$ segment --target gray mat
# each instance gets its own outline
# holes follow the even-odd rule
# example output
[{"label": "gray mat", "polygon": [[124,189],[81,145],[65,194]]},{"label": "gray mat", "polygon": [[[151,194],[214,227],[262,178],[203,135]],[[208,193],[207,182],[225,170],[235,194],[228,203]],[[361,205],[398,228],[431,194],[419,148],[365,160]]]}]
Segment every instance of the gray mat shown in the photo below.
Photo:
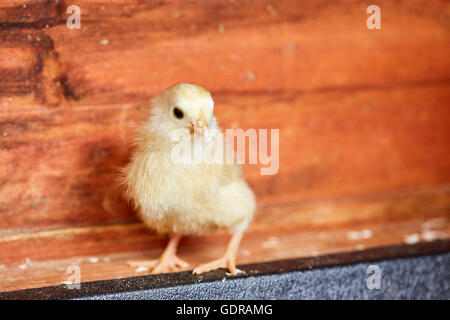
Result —
[{"label": "gray mat", "polygon": [[[312,270],[281,273],[248,278],[244,278],[213,282],[119,293],[93,296],[87,299],[121,299],[125,300],[134,299],[209,299],[450,299],[449,279],[450,253],[440,254],[351,265],[325,268]],[[368,289],[367,284],[367,278],[375,276],[373,271],[368,273],[367,268],[372,265],[376,265],[380,271],[380,289]]]}]

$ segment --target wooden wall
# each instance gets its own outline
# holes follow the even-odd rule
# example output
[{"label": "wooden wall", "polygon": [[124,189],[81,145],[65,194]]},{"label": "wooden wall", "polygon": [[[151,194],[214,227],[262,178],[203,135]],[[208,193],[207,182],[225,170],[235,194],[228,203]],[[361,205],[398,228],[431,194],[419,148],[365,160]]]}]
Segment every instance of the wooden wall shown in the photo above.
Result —
[{"label": "wooden wall", "polygon": [[[368,2],[320,0],[244,1],[149,1],[129,0],[107,1],[2,0],[0,4],[0,265],[18,265],[28,258],[39,261],[84,255],[149,249],[161,240],[143,229],[115,186],[116,169],[127,162],[134,128],[141,120],[140,108],[157,92],[177,82],[194,82],[210,89],[216,102],[215,112],[223,128],[280,128],[280,170],[276,176],[260,176],[258,166],[245,166],[245,174],[256,193],[261,210],[249,234],[271,234],[274,222],[280,235],[289,230],[294,236],[313,230],[322,231],[332,227],[347,228],[363,225],[385,226],[394,221],[409,223],[441,219],[443,231],[447,233],[450,208],[450,2],[437,0],[375,1],[381,8],[382,30],[367,30],[366,23]],[[81,7],[81,31],[66,28],[66,9],[71,3]],[[254,256],[249,262],[301,255],[293,249],[284,255]],[[330,246],[316,248],[320,252],[333,250]]]}]

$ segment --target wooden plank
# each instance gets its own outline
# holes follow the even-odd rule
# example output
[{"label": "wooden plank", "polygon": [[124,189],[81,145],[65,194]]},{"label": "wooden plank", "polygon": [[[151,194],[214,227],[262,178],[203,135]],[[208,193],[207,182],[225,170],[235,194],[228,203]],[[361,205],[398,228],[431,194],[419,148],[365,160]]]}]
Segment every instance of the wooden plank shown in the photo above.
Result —
[{"label": "wooden plank", "polygon": [[[396,195],[389,198],[372,198],[349,201],[334,201],[275,207],[261,209],[255,221],[244,238],[238,259],[239,264],[269,261],[292,258],[318,256],[331,253],[364,250],[376,247],[398,244],[412,244],[450,238],[449,212],[450,204],[450,190],[448,186],[435,190],[423,190]],[[71,228],[49,231],[3,235],[0,238],[1,263],[5,264],[0,270],[0,291],[12,290],[61,284],[66,278],[65,272],[69,265],[76,264],[82,268],[82,282],[105,279],[120,278],[145,274],[149,272],[137,273],[126,265],[126,260],[152,258],[159,255],[166,241],[159,236],[148,232],[144,226],[139,224],[130,224],[77,228]],[[180,256],[190,262],[192,266],[219,256],[224,248],[228,236],[219,234],[200,238],[194,237],[184,238],[180,248]]]},{"label": "wooden plank", "polygon": [[[448,222],[450,210],[450,190],[448,186],[437,188],[412,191],[395,195],[347,200],[322,201],[261,208],[246,237],[243,253],[250,251],[247,262],[267,261],[314,253],[320,253],[341,248],[355,248],[359,245],[375,245],[402,243],[409,233],[421,233],[424,228],[423,223],[435,220],[436,224],[430,228],[436,232],[436,237],[447,237]],[[47,261],[82,256],[138,251],[143,252],[148,251],[152,255],[157,255],[165,241],[164,237],[152,233],[144,225],[136,223],[70,227],[60,229],[11,232],[3,232],[0,236],[0,265],[16,265],[24,263],[27,257],[33,261]],[[184,242],[183,251],[194,259],[207,259],[219,254],[227,237],[220,234],[201,238],[187,238]],[[371,229],[371,234],[365,238],[357,234],[364,229]],[[355,239],[345,238],[348,232],[357,231]],[[335,237],[335,233],[342,233],[339,242]],[[279,244],[280,239],[286,237],[286,244]],[[270,244],[271,237],[277,238],[276,243]],[[279,246],[280,250],[271,250]],[[266,240],[267,246],[263,245]]]},{"label": "wooden plank", "polygon": [[[98,280],[93,274],[92,269],[98,272],[103,269],[111,269],[117,261],[105,263],[102,258],[95,264],[83,264],[82,274],[87,276],[91,281],[81,278],[80,288],[75,289],[67,284],[75,279],[67,279],[68,274],[61,275],[68,265],[59,267],[59,273],[47,278],[51,281],[44,282],[42,274],[45,270],[38,270],[35,266],[33,270],[39,277],[29,276],[30,280],[39,278],[34,284],[41,287],[23,289],[20,282],[15,282],[16,287],[10,290],[0,292],[0,300],[48,299],[69,299],[90,297],[96,295],[120,293],[124,291],[152,290],[174,286],[183,286],[214,281],[223,281],[247,277],[251,279],[255,277],[274,273],[294,271],[304,271],[321,268],[344,266],[350,264],[356,264],[381,261],[390,259],[405,258],[427,254],[427,255],[436,254],[438,258],[450,249],[450,240],[435,240],[414,244],[406,244],[385,246],[362,250],[342,252],[317,256],[273,261],[272,262],[238,265],[244,273],[236,276],[231,276],[224,270],[216,270],[200,276],[195,275],[188,271],[167,274],[151,275],[142,275],[113,279]],[[57,277],[60,276],[63,284],[59,284]],[[47,283],[57,284],[49,287]],[[74,272],[69,269],[67,273]],[[122,262],[118,263],[123,267]]]},{"label": "wooden plank", "polygon": [[[450,73],[448,20],[450,5],[448,1],[413,0],[401,2],[382,0],[377,3],[382,9],[382,30],[371,31],[366,28],[367,9],[358,1],[241,1],[173,1],[143,2],[135,0],[103,1],[76,1],[82,10],[82,30],[68,30],[65,25],[65,1],[15,0],[0,4],[0,266],[0,291],[60,283],[66,264],[78,261],[86,272],[86,280],[136,275],[123,262],[130,257],[157,256],[165,240],[151,233],[138,222],[114,185],[116,168],[124,165],[129,156],[133,127],[140,121],[139,106],[160,90],[178,81],[197,82],[211,90],[216,101],[218,118],[223,128],[280,128],[280,170],[276,176],[260,176],[259,166],[245,166],[245,174],[258,199],[259,214],[245,238],[239,262],[245,263],[362,249],[375,246],[448,237],[450,164]],[[195,264],[220,255],[226,236],[214,235],[202,239],[186,238],[181,255]],[[91,264],[86,258],[93,255],[112,256],[115,263]]]},{"label": "wooden plank", "polygon": [[382,30],[372,31],[366,28],[367,13],[359,1],[276,1],[249,1],[239,2],[219,0],[206,3],[202,1],[179,1],[143,2],[132,0],[111,3],[102,1],[76,1],[82,11],[82,30],[68,30],[65,25],[66,14],[61,0],[59,6],[52,2],[28,1],[25,9],[19,0],[16,6],[1,5],[0,14],[2,18],[1,47],[34,52],[36,58],[33,65],[8,68],[0,62],[0,99],[1,111],[22,110],[70,105],[101,105],[119,102],[145,101],[160,90],[176,82],[187,81],[200,83],[214,92],[232,92],[313,91],[339,87],[348,88],[390,86],[420,82],[448,80],[450,67],[448,56],[449,35],[446,18],[450,13],[450,4],[445,1],[414,0],[405,2],[379,1],[382,12]]},{"label": "wooden plank", "polygon": [[[450,91],[448,85],[432,85],[387,90],[319,93],[313,94],[220,95],[216,96],[218,120],[226,128],[280,128],[280,159],[279,172],[272,176],[260,176],[260,165],[246,165],[245,173],[251,186],[255,190],[259,205],[269,205],[392,192],[413,187],[437,185],[450,182],[449,138],[450,114]],[[135,105],[112,106],[69,109],[57,109],[44,113],[36,111],[0,115],[0,208],[2,215],[0,230],[58,227],[134,220],[134,215],[124,203],[116,186],[117,168],[125,164],[129,156],[133,125],[139,122],[139,113]]]}]

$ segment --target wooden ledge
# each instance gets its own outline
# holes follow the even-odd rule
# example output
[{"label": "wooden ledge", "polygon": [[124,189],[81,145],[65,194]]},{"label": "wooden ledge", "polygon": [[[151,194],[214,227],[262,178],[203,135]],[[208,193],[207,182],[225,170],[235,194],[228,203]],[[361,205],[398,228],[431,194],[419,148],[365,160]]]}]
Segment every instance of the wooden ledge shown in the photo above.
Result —
[{"label": "wooden ledge", "polygon": [[22,290],[9,291],[0,293],[0,299],[66,299],[139,290],[151,289],[204,282],[217,281],[222,281],[244,277],[251,277],[282,272],[304,270],[365,262],[407,257],[419,255],[446,252],[450,250],[450,240],[437,240],[426,243],[419,243],[412,245],[398,245],[374,248],[368,250],[345,252],[314,257],[282,260],[264,263],[250,264],[238,266],[245,273],[235,276],[230,276],[223,270],[213,271],[201,276],[194,275],[189,271],[165,274],[149,275],[117,279],[104,280],[81,283],[80,289],[69,289],[64,285],[46,287]]},{"label": "wooden ledge", "polygon": [[[353,252],[356,257],[373,248],[387,248],[398,245],[412,245],[440,240],[449,240],[450,228],[448,221],[449,192],[447,185],[388,195],[302,203],[260,208],[257,216],[244,237],[237,261],[241,265],[293,259],[322,257],[327,255]],[[137,222],[119,224],[76,227],[60,229],[0,234],[0,292],[61,285],[68,278],[67,269],[71,264],[81,267],[81,282],[127,278],[149,274],[151,272],[130,268],[125,262],[130,259],[156,258],[160,255],[167,240],[163,237],[150,232],[145,226]],[[228,237],[225,233],[201,237],[188,237],[183,239],[178,254],[194,267],[198,264],[218,257],[224,250]]]}]

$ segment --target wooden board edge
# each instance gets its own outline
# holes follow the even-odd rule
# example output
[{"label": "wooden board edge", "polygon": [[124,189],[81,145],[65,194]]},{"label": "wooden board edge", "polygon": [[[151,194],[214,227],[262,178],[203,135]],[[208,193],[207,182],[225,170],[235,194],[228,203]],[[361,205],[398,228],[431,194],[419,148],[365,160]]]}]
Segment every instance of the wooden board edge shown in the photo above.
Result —
[{"label": "wooden board edge", "polygon": [[70,289],[65,285],[53,286],[20,290],[0,292],[0,300],[18,300],[59,299],[69,299],[93,296],[103,294],[109,294],[129,291],[144,290],[215,281],[230,280],[245,277],[253,277],[277,273],[306,270],[375,261],[396,259],[420,255],[441,253],[450,251],[450,239],[423,242],[411,245],[406,244],[378,247],[360,251],[343,252],[315,257],[299,258],[261,263],[242,265],[238,267],[246,273],[235,276],[228,276],[224,270],[218,270],[210,272],[202,276],[197,276],[188,271],[173,273],[141,276],[118,279],[104,280],[81,283],[80,289]]}]

